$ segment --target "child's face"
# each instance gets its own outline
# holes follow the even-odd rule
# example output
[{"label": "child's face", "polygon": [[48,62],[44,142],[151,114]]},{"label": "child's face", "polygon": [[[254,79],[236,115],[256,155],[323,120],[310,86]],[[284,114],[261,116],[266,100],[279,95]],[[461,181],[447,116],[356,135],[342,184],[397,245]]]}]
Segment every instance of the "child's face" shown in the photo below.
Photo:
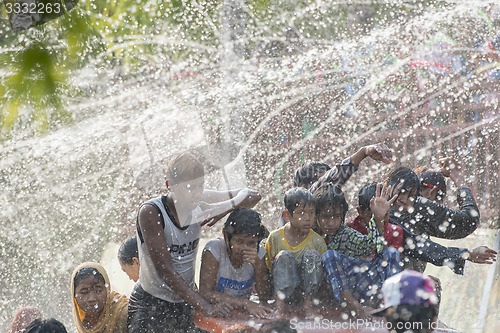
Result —
[{"label": "child's face", "polygon": [[107,294],[105,284],[96,277],[91,276],[81,281],[75,289],[75,296],[78,306],[84,311],[88,314],[93,315],[99,315],[104,308],[106,302]]},{"label": "child's face", "polygon": [[365,210],[358,206],[357,209],[358,213],[361,217],[363,221],[363,223],[368,224],[371,219],[373,215],[371,210],[369,209],[367,209]]},{"label": "child's face", "polygon": [[422,186],[420,195],[425,198],[439,203],[442,204],[444,198],[438,195],[438,191],[436,188],[432,189],[428,187],[424,186]]},{"label": "child's face", "polygon": [[204,185],[204,178],[202,177],[190,181],[184,182],[178,184],[174,184],[169,187],[174,194],[175,205],[183,205],[181,206],[192,210],[198,205],[201,200],[203,195]]},{"label": "child's face", "polygon": [[126,273],[129,278],[135,282],[139,281],[139,274],[140,268],[139,261],[137,258],[133,258],[132,264],[130,264],[124,263],[120,261],[120,264],[122,271]]},{"label": "child's face", "polygon": [[231,247],[231,255],[238,260],[243,261],[243,256],[245,252],[252,251],[257,251],[258,238],[257,236],[248,234],[238,234],[232,236],[230,241]]},{"label": "child's face", "polygon": [[301,202],[295,209],[292,215],[288,218],[291,225],[293,228],[303,231],[309,231],[313,227],[315,219],[315,209],[314,204],[310,203],[304,206]]},{"label": "child's face", "polygon": [[398,197],[397,198],[395,202],[394,200],[393,207],[399,212],[405,212],[409,210],[409,208],[413,207],[415,201],[417,196],[417,190],[415,189],[402,189],[399,193]]},{"label": "child's face", "polygon": [[343,215],[341,210],[342,209],[338,208],[333,210],[329,209],[322,211],[318,214],[318,225],[321,233],[331,236],[335,234],[339,228],[343,221]]}]

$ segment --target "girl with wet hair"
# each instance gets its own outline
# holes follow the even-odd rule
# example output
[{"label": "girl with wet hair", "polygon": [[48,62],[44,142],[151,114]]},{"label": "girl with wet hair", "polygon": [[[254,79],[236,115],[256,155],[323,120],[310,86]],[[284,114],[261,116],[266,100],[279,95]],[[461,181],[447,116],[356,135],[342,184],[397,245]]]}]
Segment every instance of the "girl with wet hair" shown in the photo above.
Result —
[{"label": "girl with wet hair", "polygon": [[462,211],[453,210],[429,200],[419,197],[420,189],[420,179],[410,168],[400,167],[388,174],[387,183],[393,186],[394,190],[393,194],[399,195],[391,208],[390,222],[403,228],[404,234],[404,245],[405,268],[423,272],[427,262],[441,267],[445,262],[452,263],[447,265],[457,274],[462,275],[466,260],[478,263],[490,264],[495,260],[496,252],[484,246],[469,250],[464,248],[450,247],[445,247],[430,240],[428,236],[443,238],[454,239],[463,237],[476,227],[475,223],[466,216],[479,219],[479,211],[471,195],[467,194],[471,191],[463,187],[464,194],[462,198],[458,198]]},{"label": "girl with wet hair", "polygon": [[[470,250],[466,248],[452,247],[446,247],[432,241],[429,236],[452,239],[464,237],[475,229],[474,223],[467,217],[479,219],[479,212],[469,189],[465,188],[459,189],[464,194],[458,199],[462,211],[455,211],[437,203],[419,196],[421,181],[413,171],[405,167],[401,167],[388,174],[387,184],[395,186],[394,192],[398,196],[392,207],[390,214],[390,223],[400,226],[403,230],[403,268],[423,272],[428,262],[438,266],[446,265],[457,274],[463,275],[466,261],[482,264],[490,264],[496,261],[497,252],[485,246],[480,246]],[[434,278],[437,286],[437,294],[439,299],[441,287],[438,279]]]},{"label": "girl with wet hair", "polygon": [[[479,224],[479,210],[469,188],[465,187],[458,181],[459,193],[456,198],[461,210],[454,210],[428,199],[419,196],[422,180],[416,173],[407,168],[400,167],[389,174],[388,183],[400,186],[398,198],[394,203],[390,215],[390,222],[399,226],[403,229],[403,260],[404,268],[424,272],[428,262],[441,267],[446,263],[456,274],[463,275],[466,261],[481,264],[490,264],[496,261],[497,252],[485,246],[480,246],[470,250],[466,248],[452,247],[446,247],[432,241],[428,236],[450,239],[462,238],[473,232]],[[450,168],[455,162],[448,158],[440,161],[443,169]],[[438,298],[440,299],[441,291],[440,281],[436,278],[432,277],[436,281]],[[436,308],[439,309],[439,302]]]},{"label": "girl with wet hair", "polygon": [[[213,303],[225,301],[235,308],[246,312],[258,318],[269,318],[274,311],[265,304],[270,297],[271,292],[268,280],[268,274],[264,258],[266,251],[261,241],[266,238],[269,233],[262,223],[260,214],[253,209],[239,208],[230,214],[223,228],[223,238],[210,240],[206,245],[202,255],[200,275],[200,294],[206,299]],[[254,303],[250,298],[254,285],[261,303]]]},{"label": "girl with wet hair", "polygon": [[118,253],[118,259],[122,270],[127,274],[129,278],[135,282],[139,280],[140,265],[139,260],[137,240],[136,235],[126,240],[120,247]]},{"label": "girl with wet hair", "polygon": [[127,297],[111,290],[108,276],[105,270],[100,264],[94,263],[83,263],[74,270],[71,281],[71,288],[73,304],[73,319],[78,333],[123,333],[127,332],[128,301]]}]

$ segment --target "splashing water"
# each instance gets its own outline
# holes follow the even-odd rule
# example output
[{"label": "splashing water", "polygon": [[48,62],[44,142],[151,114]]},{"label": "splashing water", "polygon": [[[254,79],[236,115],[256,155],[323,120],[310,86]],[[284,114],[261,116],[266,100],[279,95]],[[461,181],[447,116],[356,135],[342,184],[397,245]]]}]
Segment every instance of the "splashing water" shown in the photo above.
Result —
[{"label": "splashing water", "polygon": [[[435,164],[438,156],[455,154],[471,178],[483,218],[498,218],[499,129],[500,35],[500,9],[494,1],[424,1],[366,2],[296,1],[290,2],[226,1],[216,4],[187,3],[185,8],[156,7],[155,2],[143,1],[143,8],[128,9],[126,15],[111,7],[105,17],[106,3],[85,2],[70,13],[68,21],[35,30],[13,37],[7,33],[0,43],[4,67],[0,68],[3,124],[0,157],[0,232],[0,324],[0,329],[6,330],[12,313],[23,304],[35,303],[70,326],[69,280],[72,269],[85,260],[99,261],[108,240],[121,240],[134,231],[135,215],[140,203],[164,191],[163,168],[172,155],[189,149],[203,160],[207,168],[206,188],[251,187],[259,190],[264,198],[257,207],[269,229],[276,227],[282,193],[291,186],[293,171],[305,161],[320,160],[332,164],[366,144],[381,141],[393,146],[397,165]],[[43,103],[18,102],[12,82],[18,76],[13,58],[36,41],[44,43],[59,72],[52,95],[59,96],[56,102],[39,97]],[[354,195],[367,181],[380,180],[389,169],[368,161],[344,189]],[[7,130],[5,114],[16,107],[18,116]],[[71,30],[85,27],[84,41],[74,40]],[[152,18],[151,25],[142,21],[141,10]]]}]

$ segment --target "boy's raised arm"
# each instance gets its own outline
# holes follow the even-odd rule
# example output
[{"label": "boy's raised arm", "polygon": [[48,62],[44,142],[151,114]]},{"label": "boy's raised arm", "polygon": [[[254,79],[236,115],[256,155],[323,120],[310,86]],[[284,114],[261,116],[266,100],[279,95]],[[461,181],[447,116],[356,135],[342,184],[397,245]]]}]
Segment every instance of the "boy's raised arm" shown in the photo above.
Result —
[{"label": "boy's raised arm", "polygon": [[311,186],[310,190],[313,194],[323,183],[332,183],[330,184],[341,186],[346,183],[351,176],[356,172],[361,161],[368,157],[372,158],[374,160],[386,163],[390,163],[392,156],[392,152],[384,143],[380,143],[372,145],[364,146],[355,153],[329,170],[317,181]]},{"label": "boy's raised arm", "polygon": [[202,223],[202,225],[208,224],[210,226],[214,225],[219,220],[229,213],[238,208],[252,208],[260,201],[261,197],[258,191],[245,188],[236,190],[224,191],[203,190],[203,202],[199,202],[203,212],[195,218]]},{"label": "boy's raised arm", "polygon": [[368,145],[363,147],[350,157],[351,162],[357,167],[365,158],[369,157],[374,160],[383,162],[387,164],[391,163],[392,157],[392,152],[387,145],[382,143],[378,143],[373,145]]},{"label": "boy's raised arm", "polygon": [[458,239],[466,237],[476,230],[479,225],[480,216],[478,207],[469,188],[461,188],[457,196],[457,200],[459,204],[459,209],[457,210],[450,208],[430,200],[429,201],[419,196],[415,204],[415,221],[417,219],[418,227],[431,236],[448,239]]},{"label": "boy's raised arm", "polygon": [[480,219],[479,209],[468,185],[463,176],[460,168],[457,162],[451,157],[446,157],[439,160],[440,173],[444,176],[451,178],[458,189],[457,198],[459,209],[455,210],[431,201],[425,201],[425,199],[418,197],[416,204],[416,212],[422,214],[422,222],[426,228],[425,232],[432,236],[449,239],[457,239],[466,237],[476,230],[479,225]]},{"label": "boy's raised arm", "polygon": [[217,203],[233,199],[235,205],[238,205],[238,208],[251,208],[257,204],[260,201],[261,197],[258,191],[247,188],[242,188],[226,191],[204,190],[202,200],[203,201],[209,204]]},{"label": "boy's raised arm", "polygon": [[412,217],[417,223],[416,226],[418,230],[431,236],[448,239],[458,239],[466,237],[476,230],[479,225],[480,216],[478,207],[470,189],[467,184],[457,163],[452,157],[446,157],[439,160],[440,173],[445,177],[451,178],[458,189],[457,198],[459,209],[453,209],[433,201],[418,197],[415,203],[415,211]]}]

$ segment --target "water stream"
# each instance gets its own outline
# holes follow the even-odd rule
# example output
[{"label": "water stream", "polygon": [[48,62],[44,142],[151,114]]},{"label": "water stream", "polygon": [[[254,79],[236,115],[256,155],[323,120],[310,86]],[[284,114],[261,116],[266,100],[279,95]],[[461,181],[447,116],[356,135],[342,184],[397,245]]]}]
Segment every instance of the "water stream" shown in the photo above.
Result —
[{"label": "water stream", "polygon": [[[68,327],[72,327],[68,285],[72,269],[85,260],[99,261],[108,243],[118,243],[134,232],[135,212],[142,201],[164,192],[162,169],[172,155],[189,149],[200,157],[208,168],[207,187],[222,189],[244,185],[261,190],[264,199],[257,206],[270,230],[276,227],[281,195],[291,184],[292,173],[303,161],[322,160],[334,163],[368,142],[383,141],[395,148],[395,164],[415,165],[434,162],[438,154],[456,154],[467,167],[479,192],[484,193],[485,227],[499,217],[498,180],[499,167],[500,7],[492,0],[429,2],[405,1],[380,2],[376,1],[318,1],[270,1],[264,11],[256,1],[226,1],[215,7],[222,13],[226,10],[240,18],[225,20],[197,2],[192,4],[215,41],[186,36],[179,27],[157,22],[157,31],[136,31],[118,38],[102,37],[103,51],[67,73],[61,106],[73,119],[68,123],[58,124],[39,134],[31,123],[20,121],[0,143],[0,330],[6,331],[14,312],[23,305],[38,305],[46,315],[60,318]],[[369,179],[378,180],[390,169],[368,162],[346,187],[353,208],[356,191]],[[0,55],[10,55],[23,49],[14,42],[0,42]],[[9,65],[0,69],[0,77],[3,82],[15,73]],[[29,119],[30,104],[21,108],[20,119]],[[54,49],[68,47],[64,39],[52,44]],[[206,235],[217,235],[221,226],[217,226]],[[227,182],[222,175],[221,165],[226,165]],[[138,61],[127,66],[126,57]],[[51,34],[50,26],[38,33]],[[345,23],[343,27],[336,23],[336,18]]]}]

